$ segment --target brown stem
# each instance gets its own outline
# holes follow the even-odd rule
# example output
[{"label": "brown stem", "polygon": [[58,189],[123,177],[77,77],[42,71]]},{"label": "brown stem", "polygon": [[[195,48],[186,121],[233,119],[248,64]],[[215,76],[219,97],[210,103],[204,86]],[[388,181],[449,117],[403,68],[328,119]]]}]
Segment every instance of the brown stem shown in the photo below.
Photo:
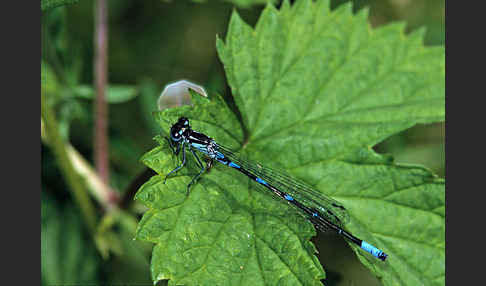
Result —
[{"label": "brown stem", "polygon": [[107,54],[108,38],[107,15],[107,0],[97,0],[95,6],[95,53],[94,66],[96,98],[95,105],[95,120],[94,143],[95,165],[98,173],[102,180],[107,184],[109,183],[108,144],[107,126],[108,116],[108,107],[105,98],[105,94],[107,79]]}]

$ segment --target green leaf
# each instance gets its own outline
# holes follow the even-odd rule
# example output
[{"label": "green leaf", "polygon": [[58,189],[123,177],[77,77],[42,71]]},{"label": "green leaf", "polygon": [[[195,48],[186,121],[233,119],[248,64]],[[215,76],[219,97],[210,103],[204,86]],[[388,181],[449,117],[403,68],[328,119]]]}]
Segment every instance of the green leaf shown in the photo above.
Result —
[{"label": "green leaf", "polygon": [[[137,87],[128,85],[123,85],[113,84],[108,87],[105,95],[107,102],[112,104],[121,103],[128,101],[134,98],[138,95],[138,91]],[[79,85],[74,88],[74,95],[81,98],[90,99],[94,99],[94,91],[92,87],[88,85]]]},{"label": "green leaf", "polygon": [[[232,16],[225,42],[218,39],[217,48],[242,121],[237,118],[217,95],[209,100],[193,95],[193,105],[155,113],[156,119],[165,131],[182,115],[189,118],[193,128],[265,165],[285,170],[341,202],[348,208],[351,219],[346,229],[390,254],[386,262],[379,261],[351,244],[359,259],[386,285],[443,285],[445,269],[444,182],[424,167],[395,164],[390,156],[378,155],[370,148],[393,134],[414,126],[444,120],[444,47],[423,47],[423,30],[405,36],[403,24],[393,24],[372,30],[367,22],[366,10],[353,15],[350,5],[342,5],[334,11],[329,11],[329,1],[299,0],[292,7],[285,1],[280,10],[267,5],[254,30],[242,21],[235,11]],[[155,243],[151,266],[153,280],[169,279],[173,285],[230,285],[237,284],[272,285],[283,284],[320,285],[325,273],[315,256],[315,247],[308,241],[315,233],[311,224],[300,216],[290,207],[264,193],[255,191],[255,185],[242,175],[219,164],[203,175],[186,195],[186,186],[198,170],[190,154],[186,167],[163,183],[164,177],[180,163],[171,153],[166,141],[158,137],[160,145],[145,155],[141,160],[159,174],[141,187],[135,198],[150,208],[138,225],[137,238]]]},{"label": "green leaf", "polygon": [[71,207],[62,209],[44,192],[41,199],[41,275],[44,285],[79,285],[96,284],[100,281],[97,276],[97,269],[100,262],[95,249],[84,236],[82,222],[75,209]]},{"label": "green leaf", "polygon": [[77,3],[80,0],[41,0],[41,11],[47,11],[53,8],[65,5],[68,5]]}]

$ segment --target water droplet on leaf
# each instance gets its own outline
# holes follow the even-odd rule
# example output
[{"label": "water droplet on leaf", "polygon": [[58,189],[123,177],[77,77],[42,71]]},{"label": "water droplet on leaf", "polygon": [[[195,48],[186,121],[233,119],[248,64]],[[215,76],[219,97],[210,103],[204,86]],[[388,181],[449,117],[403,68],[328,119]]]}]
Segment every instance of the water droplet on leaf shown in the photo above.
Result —
[{"label": "water droplet on leaf", "polygon": [[205,90],[202,86],[186,80],[180,80],[166,85],[159,98],[157,102],[158,108],[161,111],[170,108],[185,105],[191,105],[191,95],[188,89],[189,88],[203,96],[207,98],[207,94]]}]

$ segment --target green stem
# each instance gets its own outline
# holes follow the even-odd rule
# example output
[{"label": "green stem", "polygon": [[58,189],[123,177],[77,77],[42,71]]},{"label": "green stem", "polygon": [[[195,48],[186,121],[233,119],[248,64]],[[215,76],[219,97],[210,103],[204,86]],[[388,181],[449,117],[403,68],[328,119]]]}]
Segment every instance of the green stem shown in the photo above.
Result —
[{"label": "green stem", "polygon": [[[76,172],[82,178],[91,194],[98,203],[107,211],[116,206],[120,200],[119,194],[103,182],[89,163],[69,142],[65,142],[65,147],[68,158],[70,160],[73,167]],[[41,139],[46,145],[48,143],[44,129],[43,119],[41,117]]]},{"label": "green stem", "polygon": [[74,169],[66,151],[66,146],[58,130],[58,128],[54,113],[47,100],[45,94],[41,94],[41,117],[45,124],[45,130],[46,140],[53,151],[57,162],[60,168],[61,172],[67,183],[75,201],[78,205],[85,223],[91,233],[94,234],[96,230],[97,220],[96,211],[93,204],[88,195],[82,179]]}]

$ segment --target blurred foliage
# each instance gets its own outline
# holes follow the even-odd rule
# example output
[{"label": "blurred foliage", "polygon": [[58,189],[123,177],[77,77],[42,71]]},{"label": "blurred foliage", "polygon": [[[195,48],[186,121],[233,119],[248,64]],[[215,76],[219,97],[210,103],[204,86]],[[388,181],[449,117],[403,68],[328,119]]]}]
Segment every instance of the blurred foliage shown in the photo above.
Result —
[{"label": "blurred foliage", "polygon": [[41,197],[41,263],[42,281],[44,285],[62,285],[99,283],[100,279],[99,274],[101,261],[87,234],[83,229],[82,223],[76,208],[73,204],[67,204],[61,205],[43,189],[44,191]]},{"label": "blurred foliage", "polygon": [[[272,3],[274,4],[280,2],[277,0],[220,0],[223,1],[228,2],[233,4],[238,7],[243,8],[248,8],[252,6],[261,4]],[[200,3],[206,3],[209,1],[205,0],[193,0],[193,2]]]},{"label": "blurred foliage", "polygon": [[78,2],[80,0],[41,0],[41,11],[47,11],[50,9],[65,5],[73,4]]},{"label": "blurred foliage", "polygon": [[[126,88],[117,92],[109,107],[109,123],[111,186],[122,195],[130,191],[131,184],[146,169],[138,159],[154,145],[152,138],[162,131],[150,115],[156,108],[156,101],[165,84],[183,78],[204,85],[209,93],[219,93],[232,104],[222,65],[216,54],[216,34],[224,39],[232,10],[236,9],[245,22],[254,25],[264,6],[251,4],[264,1],[220,1],[212,0],[195,2],[186,0],[168,1],[152,0],[148,1],[118,0],[109,2],[109,86]],[[120,242],[121,253],[112,253],[105,260],[95,250],[94,241],[86,238],[87,232],[79,223],[74,205],[51,151],[44,143],[42,149],[42,239],[49,250],[43,252],[43,263],[48,260],[42,268],[43,285],[56,284],[61,281],[103,285],[116,283],[151,284],[149,264],[151,245],[132,240],[135,232],[133,223],[122,223],[131,219],[116,218],[111,228]],[[93,82],[93,59],[94,1],[46,0],[41,2],[42,18],[42,52],[41,71],[42,91],[54,107],[62,135],[87,159],[93,164],[93,102],[91,98]],[[391,0],[387,1],[355,0],[353,9],[357,11],[364,7],[370,7],[369,20],[373,26],[380,26],[391,21],[402,20],[407,22],[407,32],[421,27],[426,27],[426,44],[443,46],[445,37],[444,0]],[[417,126],[389,138],[374,148],[380,153],[392,153],[396,162],[403,162],[423,164],[443,176],[445,163],[444,148],[444,124],[435,124],[426,126]],[[379,285],[378,281],[358,261],[350,248],[340,239],[328,234],[319,234],[315,241],[319,251],[327,254],[319,258],[327,270],[326,285]],[[59,265],[59,257],[90,264],[79,268],[83,273],[76,273],[71,264]],[[145,208],[134,202],[127,211],[137,217]],[[334,9],[348,1],[332,1]],[[67,273],[74,273],[68,278]]]}]

